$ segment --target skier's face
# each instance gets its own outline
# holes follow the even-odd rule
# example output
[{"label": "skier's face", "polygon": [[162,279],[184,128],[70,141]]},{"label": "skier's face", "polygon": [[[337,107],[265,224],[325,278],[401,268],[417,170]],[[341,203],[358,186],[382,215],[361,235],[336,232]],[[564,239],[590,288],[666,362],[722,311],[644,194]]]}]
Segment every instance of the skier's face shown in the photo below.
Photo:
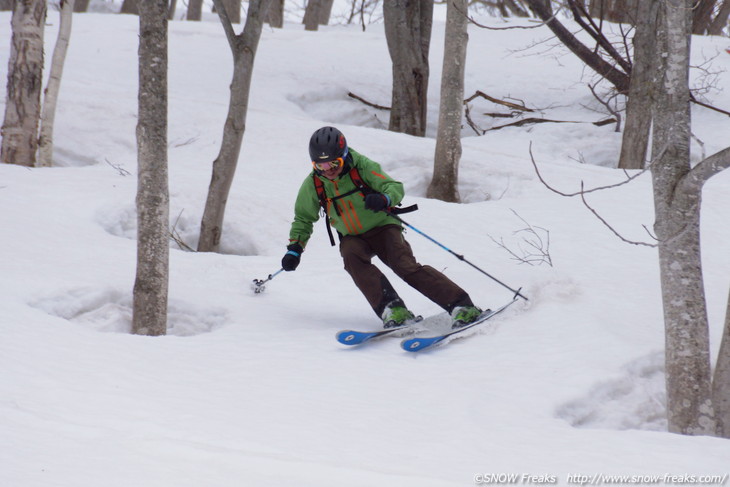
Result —
[{"label": "skier's face", "polygon": [[339,177],[342,171],[343,167],[344,166],[338,166],[331,168],[328,170],[323,171],[322,174],[327,178],[331,180],[333,180]]},{"label": "skier's face", "polygon": [[338,158],[332,161],[324,162],[313,162],[314,167],[320,174],[329,179],[332,180],[336,179],[341,173],[343,169],[344,165],[344,158]]}]

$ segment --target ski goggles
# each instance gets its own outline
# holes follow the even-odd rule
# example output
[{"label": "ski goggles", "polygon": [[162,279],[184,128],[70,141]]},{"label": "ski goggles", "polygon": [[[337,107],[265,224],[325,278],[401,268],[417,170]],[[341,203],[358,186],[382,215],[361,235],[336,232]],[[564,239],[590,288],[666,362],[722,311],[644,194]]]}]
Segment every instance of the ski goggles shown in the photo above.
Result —
[{"label": "ski goggles", "polygon": [[313,166],[316,170],[321,171],[326,171],[344,166],[344,157],[339,157],[331,161],[322,162],[312,161]]}]

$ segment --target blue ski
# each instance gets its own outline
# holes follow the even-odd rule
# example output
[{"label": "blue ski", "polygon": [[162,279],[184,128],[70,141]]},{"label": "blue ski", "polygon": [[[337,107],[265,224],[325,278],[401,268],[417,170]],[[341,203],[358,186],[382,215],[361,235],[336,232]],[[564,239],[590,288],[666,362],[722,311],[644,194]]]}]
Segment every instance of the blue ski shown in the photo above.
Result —
[{"label": "blue ski", "polygon": [[429,337],[419,337],[403,340],[400,347],[409,352],[417,352],[435,346],[456,335],[464,332],[486,321],[504,310],[517,300],[516,296],[513,300],[495,310],[487,310],[475,321],[465,326],[451,330],[441,335]]},{"label": "blue ski", "polygon": [[423,316],[418,316],[415,318],[408,321],[404,325],[396,327],[384,329],[376,331],[365,331],[345,330],[339,331],[336,335],[336,340],[342,344],[350,346],[362,344],[372,340],[390,335],[399,336],[403,335],[395,333],[397,332],[411,331],[413,326],[423,320]]}]

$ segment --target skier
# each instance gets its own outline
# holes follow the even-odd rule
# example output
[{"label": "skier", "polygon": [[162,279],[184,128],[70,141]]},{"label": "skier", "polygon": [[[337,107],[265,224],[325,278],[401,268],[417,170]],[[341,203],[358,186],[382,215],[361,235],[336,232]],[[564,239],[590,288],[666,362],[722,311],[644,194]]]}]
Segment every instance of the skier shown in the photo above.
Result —
[{"label": "skier", "polygon": [[453,327],[457,328],[473,322],[481,313],[464,290],[433,267],[419,264],[414,257],[409,243],[404,239],[400,222],[389,214],[392,208],[400,203],[404,196],[403,184],[390,178],[378,164],[348,146],[344,136],[337,128],[326,126],[315,131],[310,140],[309,149],[313,170],[301,186],[296,199],[294,220],[291,226],[287,251],[282,260],[282,269],[293,272],[298,266],[305,247],[313,231],[313,223],[319,219],[321,207],[338,233],[344,266],[377,315],[382,319],[385,328],[401,326],[414,317],[385,276],[370,260],[376,255],[404,281],[450,313]]}]

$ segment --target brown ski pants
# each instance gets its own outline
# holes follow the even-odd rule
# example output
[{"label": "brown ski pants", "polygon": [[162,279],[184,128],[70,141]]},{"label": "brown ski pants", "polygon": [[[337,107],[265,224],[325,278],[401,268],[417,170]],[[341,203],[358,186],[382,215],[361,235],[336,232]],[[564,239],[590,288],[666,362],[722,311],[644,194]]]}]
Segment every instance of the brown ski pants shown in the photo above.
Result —
[{"label": "brown ski pants", "polygon": [[467,293],[442,273],[430,266],[419,264],[414,257],[410,244],[404,239],[401,226],[391,224],[375,228],[360,235],[345,235],[340,238],[340,252],[344,262],[344,266],[377,315],[381,317],[384,310],[389,304],[405,306],[403,302],[386,277],[371,261],[372,257],[376,256],[408,284],[425,296],[449,312],[457,306],[473,305]]}]

